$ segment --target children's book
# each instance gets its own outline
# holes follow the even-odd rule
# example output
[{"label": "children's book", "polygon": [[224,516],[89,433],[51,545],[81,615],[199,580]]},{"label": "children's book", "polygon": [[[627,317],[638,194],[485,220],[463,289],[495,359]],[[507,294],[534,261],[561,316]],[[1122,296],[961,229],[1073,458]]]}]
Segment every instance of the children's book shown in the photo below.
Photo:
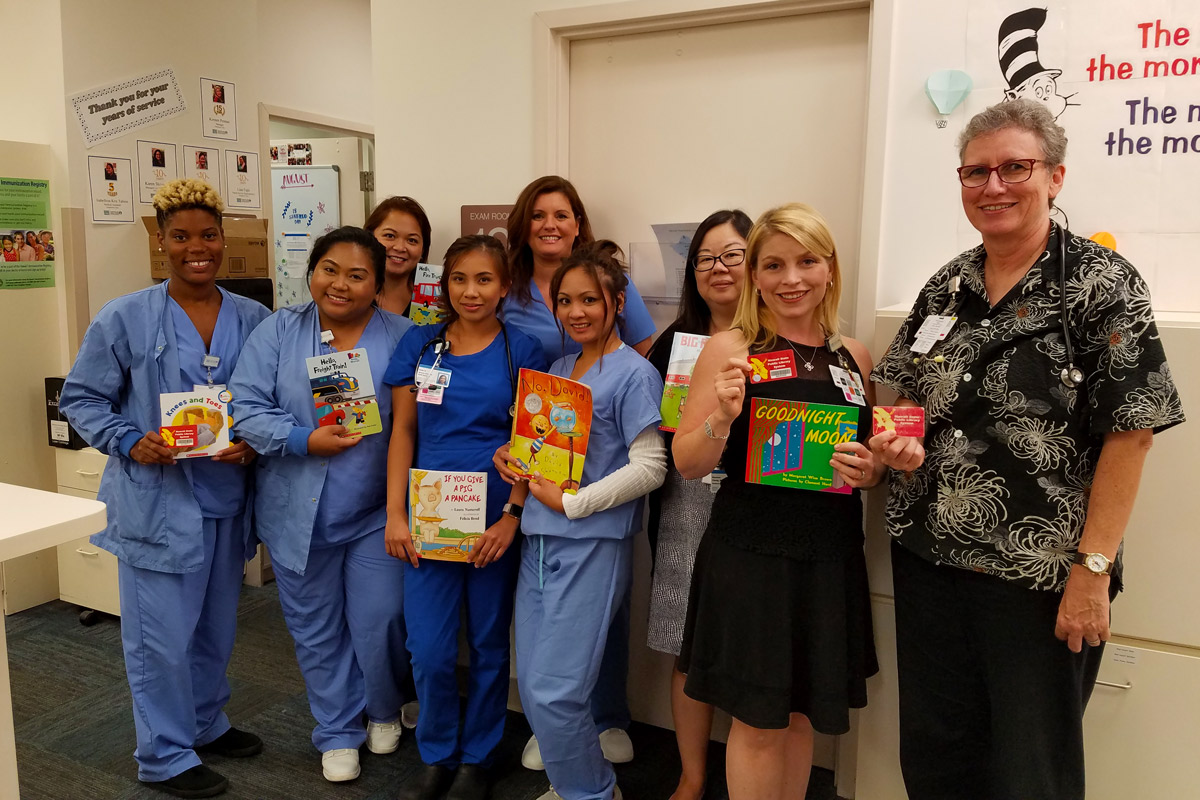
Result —
[{"label": "children's book", "polygon": [[435,560],[465,562],[486,529],[487,474],[482,472],[456,472],[410,469],[409,506],[409,525],[414,544],[420,557]]},{"label": "children's book", "polygon": [[366,349],[353,349],[347,351],[309,357],[306,362],[312,395],[317,412],[319,426],[340,424],[347,428],[347,435],[356,436],[383,432],[382,423]]},{"label": "children's book", "polygon": [[230,446],[230,434],[229,404],[231,396],[228,390],[213,388],[179,393],[164,393],[160,395],[161,424],[160,434],[169,447],[177,448],[175,458],[191,458],[212,456]]},{"label": "children's book", "polygon": [[444,314],[440,306],[442,266],[418,263],[414,272],[413,293],[409,311],[409,318],[417,325],[439,324],[444,318]]},{"label": "children's book", "polygon": [[662,420],[660,430],[671,432],[676,431],[686,402],[691,376],[700,353],[709,336],[676,332],[673,341],[660,409]]},{"label": "children's book", "polygon": [[856,440],[858,425],[858,409],[854,407],[760,398],[751,398],[751,407],[745,479],[748,483],[850,494],[852,488],[845,484],[830,464],[835,444]]},{"label": "children's book", "polygon": [[557,483],[565,492],[575,493],[579,487],[589,439],[593,408],[591,389],[583,383],[537,371],[522,368],[519,373],[514,423],[509,453],[519,460],[521,476],[529,477],[536,473]]}]

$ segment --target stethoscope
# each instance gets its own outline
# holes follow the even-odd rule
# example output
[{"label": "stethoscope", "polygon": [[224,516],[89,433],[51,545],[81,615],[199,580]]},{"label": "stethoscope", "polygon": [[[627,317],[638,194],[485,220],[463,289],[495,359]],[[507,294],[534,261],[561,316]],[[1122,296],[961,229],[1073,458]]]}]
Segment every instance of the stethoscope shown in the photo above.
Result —
[{"label": "stethoscope", "polygon": [[[1060,322],[1067,364],[1060,372],[1059,377],[1064,386],[1071,389],[1079,388],[1085,381],[1085,373],[1074,363],[1074,350],[1068,324],[1067,285],[1069,276],[1066,246],[1067,232],[1064,228],[1056,223],[1052,223],[1058,234],[1058,252],[1060,268]],[[942,316],[954,316],[961,302],[960,293],[962,281],[961,275],[955,274],[948,279],[948,286],[950,297]],[[939,355],[933,360],[942,360]]]},{"label": "stethoscope", "polygon": [[[445,334],[449,324],[443,324],[438,331],[437,335],[424,344],[420,349],[416,360],[414,376],[414,384],[410,390],[414,393],[421,391],[426,391],[437,387],[437,371],[444,355],[450,352],[451,345]],[[506,325],[500,321],[501,331],[504,341],[507,368],[511,391],[515,399],[515,376]],[[432,364],[429,368],[424,379],[420,379],[421,362],[425,354],[432,346],[435,356]],[[508,412],[510,417],[515,417],[515,401],[510,406]]]}]

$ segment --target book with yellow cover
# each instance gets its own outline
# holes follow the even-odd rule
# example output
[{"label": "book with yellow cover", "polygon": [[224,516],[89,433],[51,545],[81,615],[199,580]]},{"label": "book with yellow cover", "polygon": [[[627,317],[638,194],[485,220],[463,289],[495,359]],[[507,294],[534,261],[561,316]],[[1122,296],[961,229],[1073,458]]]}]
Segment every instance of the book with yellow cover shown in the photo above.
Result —
[{"label": "book with yellow cover", "polygon": [[522,368],[519,375],[510,454],[519,461],[522,477],[529,477],[536,473],[555,482],[566,492],[575,493],[580,485],[590,432],[593,408],[591,390],[586,384],[546,373]]},{"label": "book with yellow cover", "polygon": [[230,434],[229,403],[231,396],[228,390],[213,388],[179,393],[164,393],[160,395],[161,423],[160,434],[170,447],[176,448],[176,458],[191,458],[212,456],[230,446]]}]

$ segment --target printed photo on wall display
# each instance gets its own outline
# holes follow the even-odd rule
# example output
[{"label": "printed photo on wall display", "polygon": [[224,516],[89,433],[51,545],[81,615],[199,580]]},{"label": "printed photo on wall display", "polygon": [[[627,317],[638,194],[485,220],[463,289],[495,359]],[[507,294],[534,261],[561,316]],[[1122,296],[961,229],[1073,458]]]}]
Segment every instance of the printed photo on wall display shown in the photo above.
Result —
[{"label": "printed photo on wall display", "polygon": [[237,139],[235,88],[233,82],[204,78],[200,78],[200,93],[202,116],[202,135],[207,138],[220,139],[233,141]]},{"label": "printed photo on wall display", "polygon": [[176,144],[137,140],[138,189],[138,202],[149,205],[159,188],[178,177],[177,150]]},{"label": "printed photo on wall display", "polygon": [[259,163],[259,154],[254,152],[226,150],[225,155],[225,202],[230,209],[261,209],[261,202]]},{"label": "printed photo on wall display", "polygon": [[221,192],[220,174],[220,150],[206,146],[184,145],[182,159],[184,177],[205,181]]},{"label": "printed photo on wall display", "polygon": [[287,144],[286,163],[291,166],[307,166],[312,164],[312,147],[310,143]]},{"label": "printed photo on wall display", "polygon": [[134,211],[132,164],[130,159],[101,156],[88,156],[88,168],[93,222],[102,223],[136,223]]}]

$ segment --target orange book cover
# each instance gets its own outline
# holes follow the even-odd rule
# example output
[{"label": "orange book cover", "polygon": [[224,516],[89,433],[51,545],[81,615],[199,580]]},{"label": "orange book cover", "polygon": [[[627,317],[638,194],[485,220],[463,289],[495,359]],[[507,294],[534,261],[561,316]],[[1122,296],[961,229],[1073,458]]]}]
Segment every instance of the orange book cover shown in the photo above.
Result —
[{"label": "orange book cover", "polygon": [[593,408],[591,390],[586,384],[546,373],[522,368],[519,373],[516,406],[510,452],[520,463],[522,476],[529,477],[536,473],[554,481],[566,492],[573,493],[579,488],[588,445]]}]

